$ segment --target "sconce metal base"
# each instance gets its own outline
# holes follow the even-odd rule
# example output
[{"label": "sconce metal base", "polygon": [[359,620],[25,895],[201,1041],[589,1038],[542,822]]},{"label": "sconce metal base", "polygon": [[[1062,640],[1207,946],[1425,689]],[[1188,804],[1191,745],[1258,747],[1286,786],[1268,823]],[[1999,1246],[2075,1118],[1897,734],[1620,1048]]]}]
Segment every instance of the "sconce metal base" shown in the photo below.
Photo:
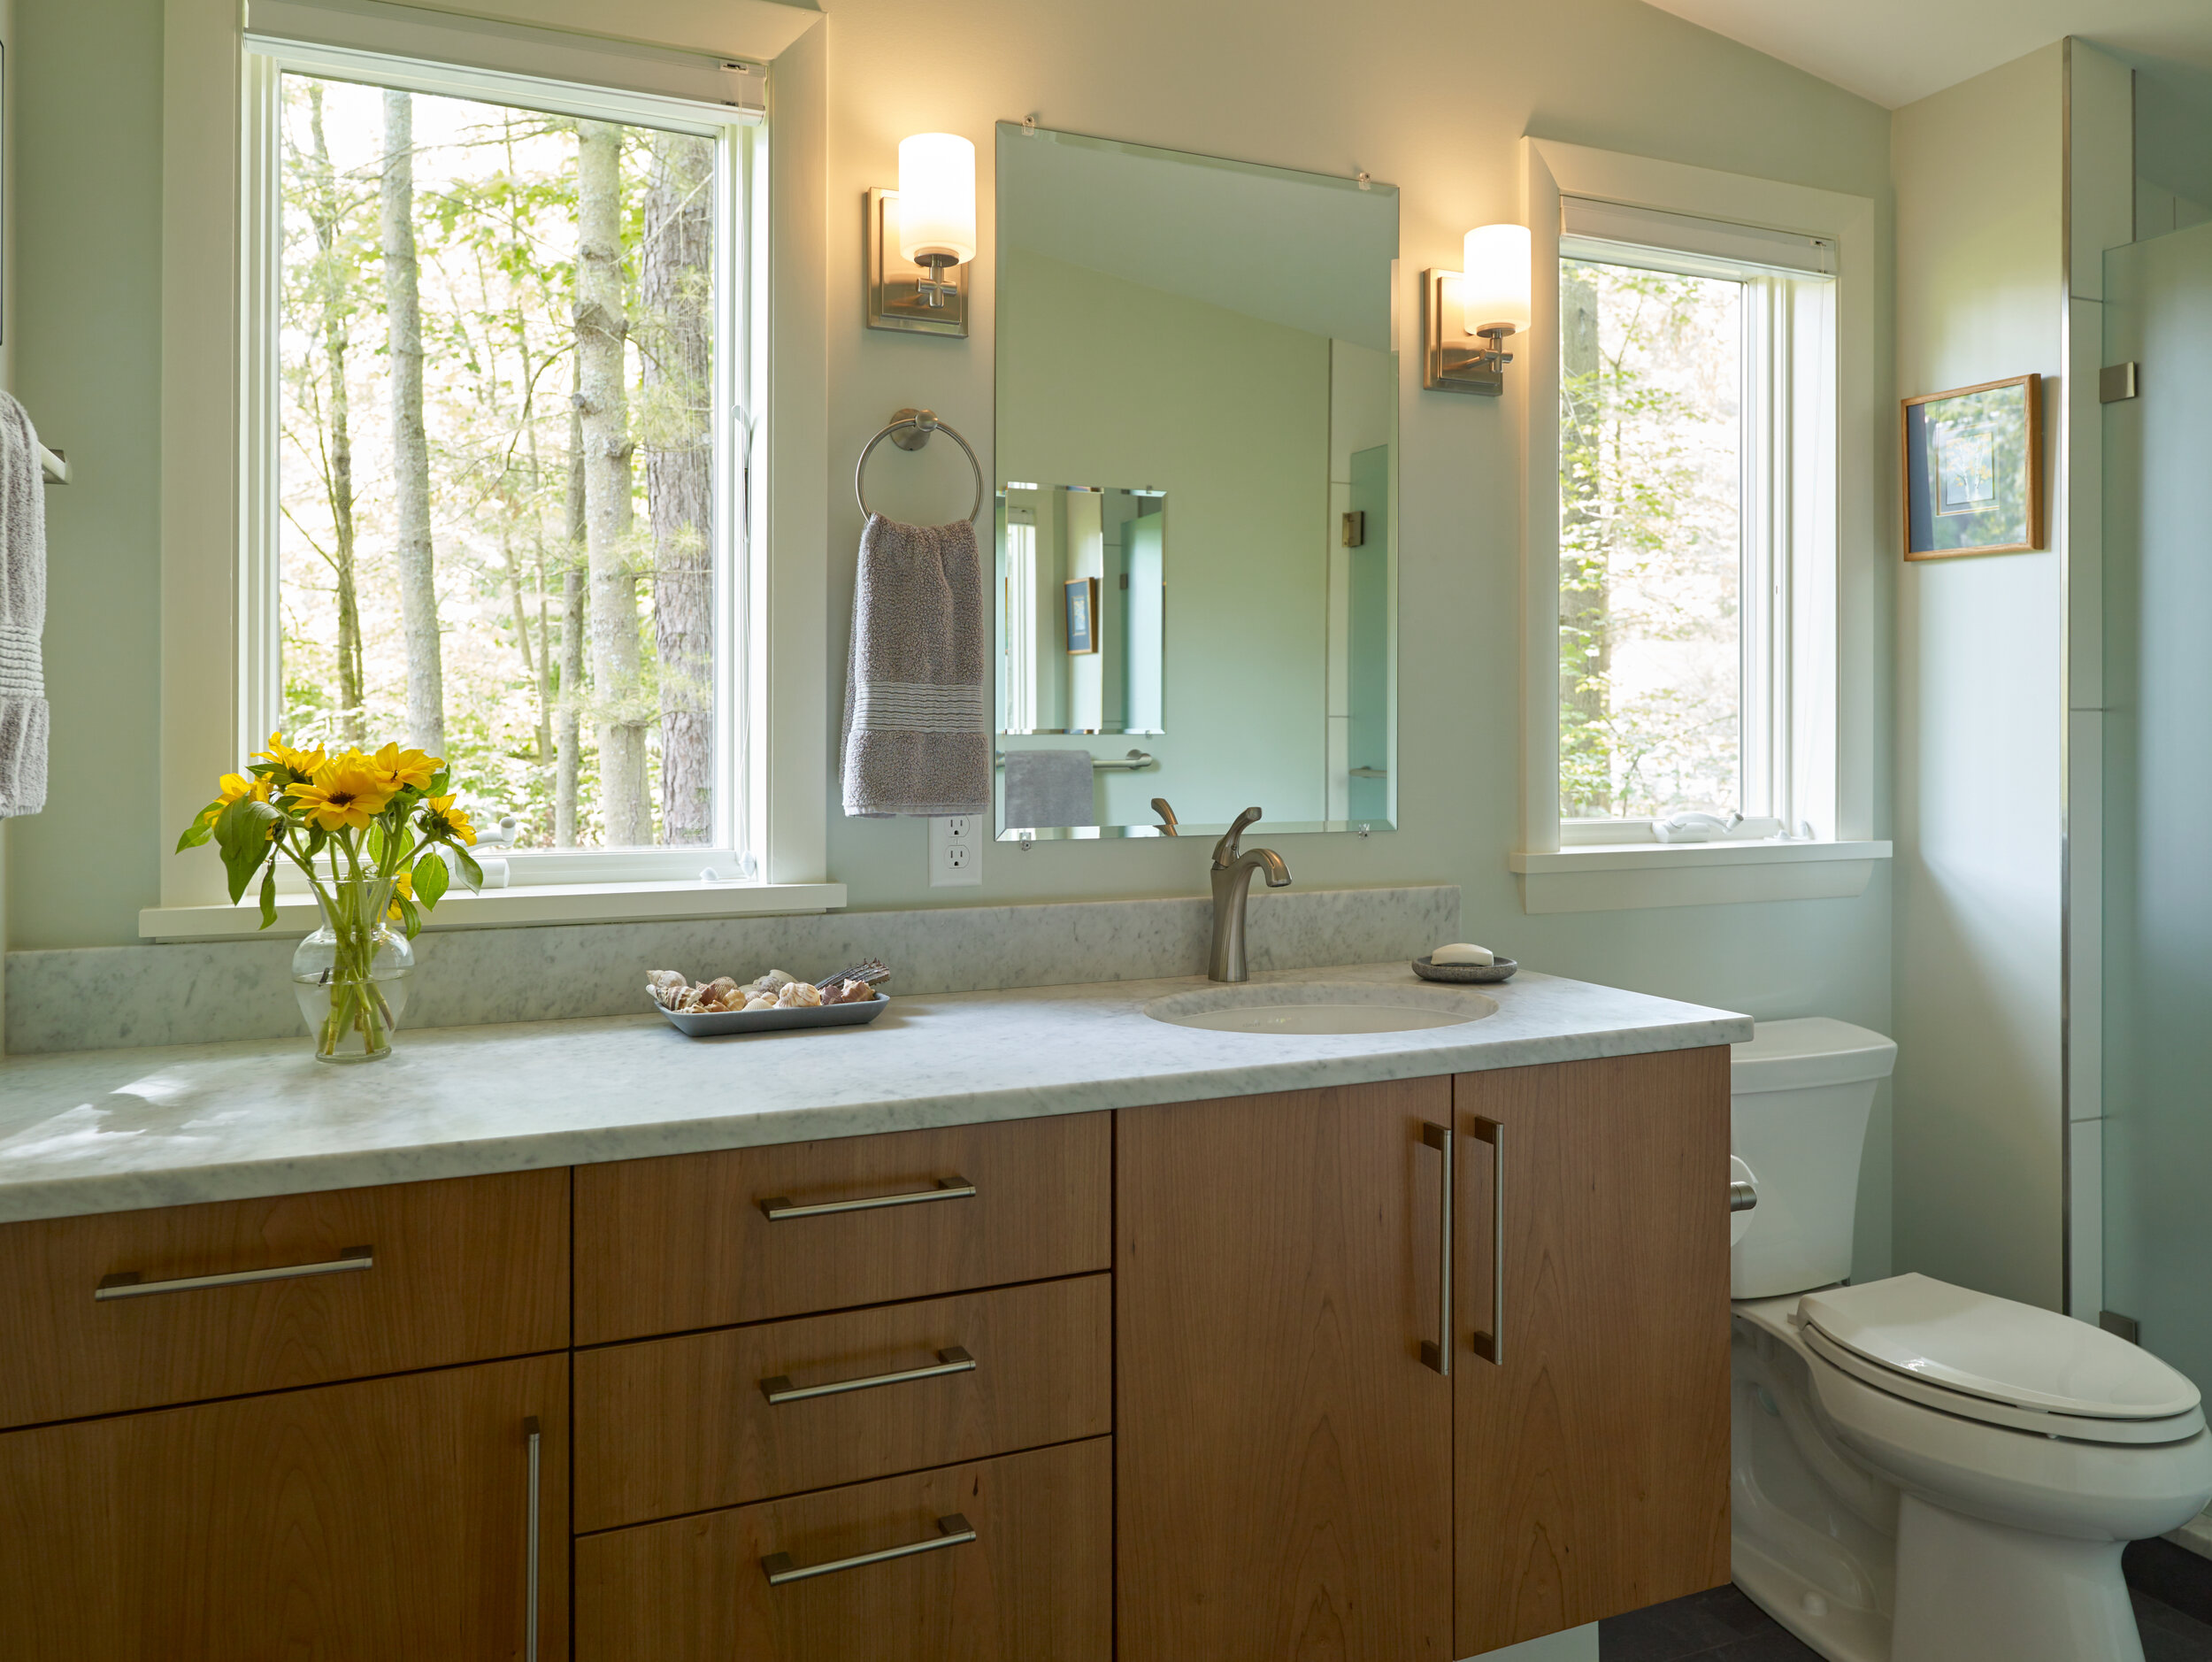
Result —
[{"label": "sconce metal base", "polygon": [[1432,268],[1424,273],[1423,295],[1424,354],[1423,381],[1424,389],[1493,397],[1502,396],[1505,378],[1491,343],[1457,345],[1454,340],[1466,340],[1464,324],[1449,281],[1461,276],[1461,273]]},{"label": "sconce metal base", "polygon": [[[972,263],[940,274],[904,258],[898,251],[897,224],[898,191],[874,188],[867,192],[865,202],[866,247],[864,274],[867,327],[964,338],[968,334],[969,283]],[[941,304],[930,305],[926,288],[942,281]]]}]

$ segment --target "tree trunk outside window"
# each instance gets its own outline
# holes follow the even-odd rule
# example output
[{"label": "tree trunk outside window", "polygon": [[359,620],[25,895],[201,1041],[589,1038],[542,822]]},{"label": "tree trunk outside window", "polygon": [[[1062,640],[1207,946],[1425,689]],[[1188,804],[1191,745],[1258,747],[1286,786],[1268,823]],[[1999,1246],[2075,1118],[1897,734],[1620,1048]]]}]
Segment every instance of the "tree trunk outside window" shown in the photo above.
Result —
[{"label": "tree trunk outside window", "polygon": [[434,557],[430,522],[429,463],[423,409],[423,354],[419,291],[419,265],[413,214],[412,96],[408,92],[384,92],[385,143],[381,183],[381,247],[388,330],[396,526],[395,537],[407,675],[406,738],[408,743],[442,758],[446,753]]}]

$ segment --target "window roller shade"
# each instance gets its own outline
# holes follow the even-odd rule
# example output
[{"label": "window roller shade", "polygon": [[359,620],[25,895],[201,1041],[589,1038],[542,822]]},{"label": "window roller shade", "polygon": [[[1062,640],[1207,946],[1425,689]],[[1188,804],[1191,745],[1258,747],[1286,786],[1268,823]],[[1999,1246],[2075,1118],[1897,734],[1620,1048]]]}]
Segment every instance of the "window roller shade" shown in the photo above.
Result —
[{"label": "window roller shade", "polygon": [[1832,239],[1572,196],[1561,197],[1561,254],[1566,257],[1714,276],[1773,274],[1799,279],[1833,278],[1837,271],[1837,247]]},{"label": "window roller shade", "polygon": [[[290,65],[346,79],[443,92],[435,73],[409,75],[405,65],[471,73],[481,96],[585,117],[636,120],[653,112],[636,101],[664,103],[672,124],[695,125],[705,115],[725,123],[758,121],[766,109],[766,72],[761,66],[695,53],[610,41],[374,0],[249,0],[247,38],[250,49],[276,53]],[[617,116],[596,107],[610,92],[630,101],[630,113]]]}]

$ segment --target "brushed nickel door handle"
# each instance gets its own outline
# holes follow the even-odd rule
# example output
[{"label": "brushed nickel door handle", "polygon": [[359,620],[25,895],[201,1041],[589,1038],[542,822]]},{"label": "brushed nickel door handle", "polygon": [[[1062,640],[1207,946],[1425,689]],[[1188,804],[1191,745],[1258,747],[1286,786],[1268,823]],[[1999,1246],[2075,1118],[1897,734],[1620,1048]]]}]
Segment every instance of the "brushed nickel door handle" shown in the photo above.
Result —
[{"label": "brushed nickel door handle", "polygon": [[373,1251],[369,1245],[345,1248],[337,1258],[320,1262],[148,1281],[136,1271],[119,1272],[102,1279],[92,1295],[97,1302],[367,1270],[373,1268]]},{"label": "brushed nickel door handle", "polygon": [[937,1519],[938,1535],[926,1539],[842,1558],[806,1566],[796,1566],[787,1553],[776,1552],[760,1560],[770,1585],[774,1586],[887,1562],[977,1541],[977,1534],[963,1514],[952,1513]]},{"label": "brushed nickel door handle", "polygon": [[526,1593],[526,1597],[524,1662],[537,1662],[539,1648],[539,1600],[540,1586],[541,1443],[541,1423],[537,1416],[528,1416],[524,1421],[527,1449],[527,1499]]},{"label": "brushed nickel door handle", "polygon": [[1440,1154],[1440,1318],[1437,1341],[1421,1343],[1422,1361],[1443,1377],[1450,1377],[1453,1339],[1454,1196],[1454,1138],[1450,1127],[1424,1122],[1423,1143]]},{"label": "brushed nickel door handle", "polygon": [[758,1204],[769,1221],[779,1221],[976,1196],[977,1189],[963,1177],[956,1175],[940,1180],[932,1189],[841,1201],[798,1204],[781,1196],[762,1199]]},{"label": "brushed nickel door handle", "polygon": [[1475,1334],[1472,1343],[1476,1353],[1494,1366],[1502,1366],[1502,1334],[1505,1309],[1505,1163],[1502,1122],[1479,1117],[1474,1121],[1474,1136],[1490,1144],[1492,1151],[1492,1305],[1489,1332]]},{"label": "brushed nickel door handle", "polygon": [[795,1389],[787,1374],[764,1378],[759,1385],[767,1402],[772,1404],[805,1400],[975,1371],[979,1364],[963,1346],[950,1346],[937,1351],[937,1364]]}]

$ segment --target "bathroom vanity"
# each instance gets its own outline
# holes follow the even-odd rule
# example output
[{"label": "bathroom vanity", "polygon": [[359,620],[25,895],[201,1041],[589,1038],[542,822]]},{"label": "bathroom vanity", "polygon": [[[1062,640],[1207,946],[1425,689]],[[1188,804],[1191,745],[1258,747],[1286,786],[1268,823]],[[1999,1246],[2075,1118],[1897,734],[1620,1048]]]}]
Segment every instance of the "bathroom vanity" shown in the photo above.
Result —
[{"label": "bathroom vanity", "polygon": [[1750,1025],[1720,1012],[1530,975],[1477,1022],[1386,1035],[1258,1035],[1172,1027],[1141,1012],[1189,981],[905,1000],[872,1029],[697,1045],[646,1019],[415,1035],[368,1107],[288,1047],[228,1046],[16,1062],[0,1078],[0,1658],[216,1657],[886,1659],[1461,1658],[1716,1584],[1728,1576],[1728,1045]]}]

